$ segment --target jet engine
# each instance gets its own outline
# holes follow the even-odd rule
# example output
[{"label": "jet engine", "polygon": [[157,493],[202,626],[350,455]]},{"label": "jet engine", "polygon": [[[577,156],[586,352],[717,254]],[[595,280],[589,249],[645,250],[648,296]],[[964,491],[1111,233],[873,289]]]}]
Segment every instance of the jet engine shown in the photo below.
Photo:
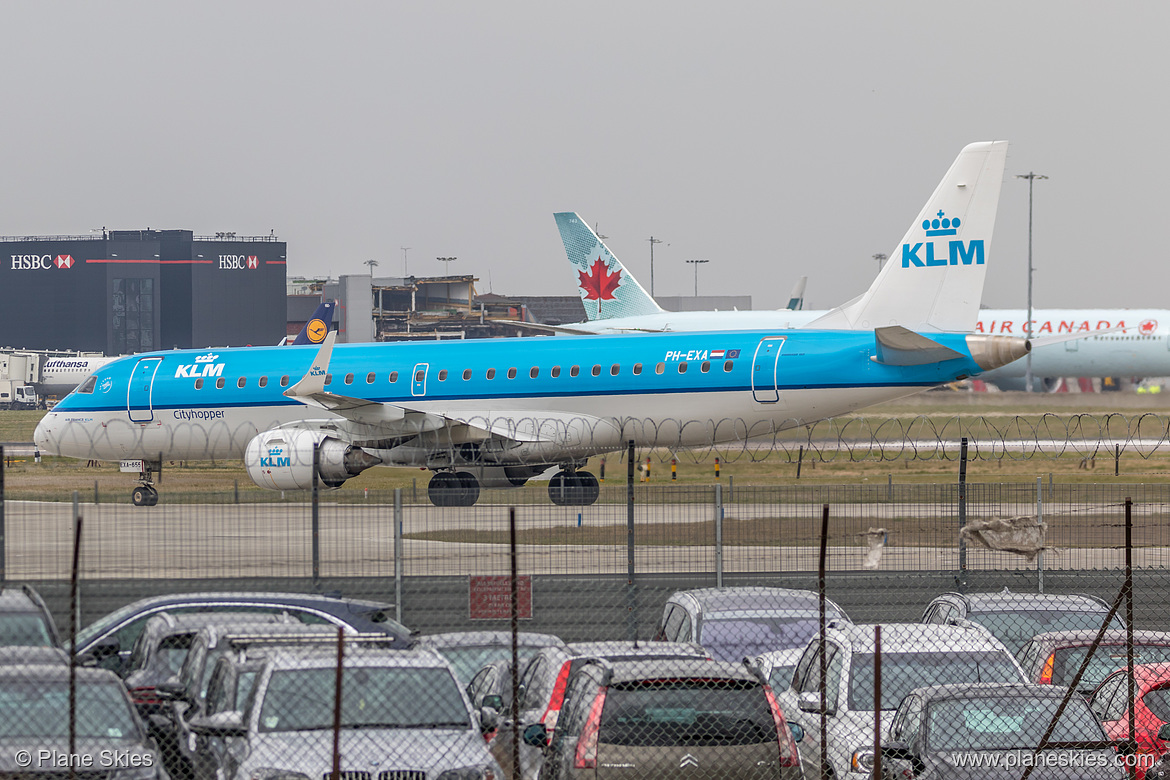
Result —
[{"label": "jet engine", "polygon": [[273,490],[307,490],[312,488],[314,456],[314,445],[318,450],[317,471],[320,484],[330,488],[339,487],[348,479],[381,462],[378,458],[359,448],[330,437],[326,432],[302,429],[279,429],[263,432],[251,439],[245,451],[244,462],[249,476],[258,486]]}]

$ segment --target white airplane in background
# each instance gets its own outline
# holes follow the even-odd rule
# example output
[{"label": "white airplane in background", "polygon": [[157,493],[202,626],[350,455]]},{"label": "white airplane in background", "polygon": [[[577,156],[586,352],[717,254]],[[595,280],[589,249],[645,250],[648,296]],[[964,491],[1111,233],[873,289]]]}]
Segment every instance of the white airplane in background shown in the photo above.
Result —
[{"label": "white airplane in background", "polygon": [[[1170,309],[1034,309],[1032,333],[1026,332],[1026,310],[984,309],[980,311],[975,333],[1034,338],[1031,356],[1034,388],[1054,389],[1062,377],[1170,377]],[[558,326],[556,330],[572,333],[627,333],[703,331],[729,329],[785,329],[853,327],[836,317],[829,321],[825,310],[795,310],[803,298],[803,276],[794,292],[788,308],[775,310],[670,312],[662,309],[589,226],[587,222],[572,212],[554,214],[589,321]],[[937,264],[931,244],[905,244],[886,262],[907,268]],[[980,376],[1006,390],[1024,390],[1026,360],[1019,360]],[[954,228],[941,226],[926,226],[927,233],[941,233]],[[1050,344],[1057,337],[1081,333],[1086,336]]]}]

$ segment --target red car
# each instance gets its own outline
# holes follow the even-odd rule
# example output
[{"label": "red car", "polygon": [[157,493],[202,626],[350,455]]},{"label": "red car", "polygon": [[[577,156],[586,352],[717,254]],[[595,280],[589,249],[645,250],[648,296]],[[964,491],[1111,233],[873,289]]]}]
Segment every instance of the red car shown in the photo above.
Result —
[{"label": "red car", "polygon": [[[1140,780],[1145,777],[1145,772],[1167,749],[1166,743],[1158,737],[1159,728],[1170,721],[1170,662],[1134,665],[1135,697],[1133,704],[1136,742],[1137,746],[1136,777]],[[1110,740],[1127,740],[1129,736],[1129,715],[1131,704],[1128,694],[1128,669],[1119,669],[1108,676],[1095,691],[1090,700],[1090,706],[1100,720]]]}]

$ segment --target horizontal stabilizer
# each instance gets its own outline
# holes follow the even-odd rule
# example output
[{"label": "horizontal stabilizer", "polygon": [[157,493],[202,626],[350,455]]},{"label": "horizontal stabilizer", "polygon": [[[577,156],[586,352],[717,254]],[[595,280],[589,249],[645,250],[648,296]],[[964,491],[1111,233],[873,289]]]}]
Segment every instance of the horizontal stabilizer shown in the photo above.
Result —
[{"label": "horizontal stabilizer", "polygon": [[875,329],[876,345],[876,356],[872,359],[879,364],[895,366],[913,366],[940,362],[952,359],[965,357],[963,354],[901,326],[889,326]]}]

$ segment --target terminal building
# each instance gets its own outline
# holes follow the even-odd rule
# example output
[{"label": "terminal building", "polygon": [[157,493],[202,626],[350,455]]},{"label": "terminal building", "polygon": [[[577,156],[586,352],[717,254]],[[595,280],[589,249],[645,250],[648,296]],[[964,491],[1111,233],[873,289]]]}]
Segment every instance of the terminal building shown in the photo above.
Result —
[{"label": "terminal building", "polygon": [[96,351],[116,355],[162,349],[277,344],[286,333],[286,245],[273,235],[241,237],[232,232],[198,237],[188,230],[159,230],[103,231],[81,236],[0,237],[0,289],[4,303],[0,310],[0,343],[23,349]]}]

